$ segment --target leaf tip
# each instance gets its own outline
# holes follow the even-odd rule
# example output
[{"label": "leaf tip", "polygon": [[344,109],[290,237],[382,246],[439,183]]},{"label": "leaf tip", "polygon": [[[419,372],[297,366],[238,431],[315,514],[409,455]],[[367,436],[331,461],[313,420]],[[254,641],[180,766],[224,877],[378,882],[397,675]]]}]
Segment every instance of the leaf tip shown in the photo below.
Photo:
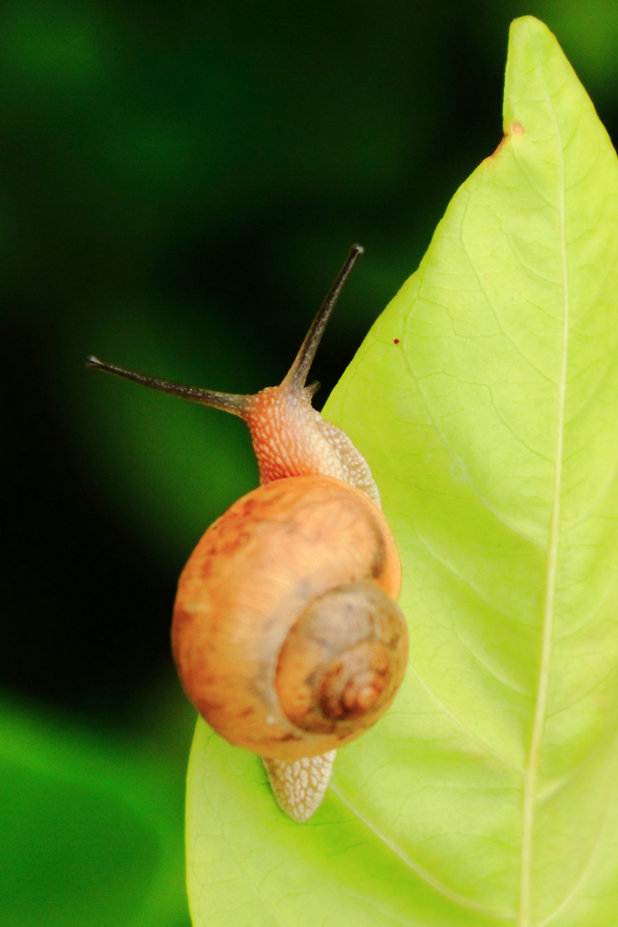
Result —
[{"label": "leaf tip", "polygon": [[511,22],[509,36],[509,44],[516,42],[525,42],[542,37],[551,39],[551,41],[556,42],[555,37],[546,24],[536,17],[531,15],[526,15],[516,18]]},{"label": "leaf tip", "polygon": [[[558,41],[547,25],[534,16],[526,15],[513,20],[510,27],[504,90],[503,117],[505,134],[514,123],[526,124],[525,118],[538,109],[538,99],[547,94],[547,85],[548,75],[565,65],[570,68]],[[532,126],[525,126],[530,131]]]}]

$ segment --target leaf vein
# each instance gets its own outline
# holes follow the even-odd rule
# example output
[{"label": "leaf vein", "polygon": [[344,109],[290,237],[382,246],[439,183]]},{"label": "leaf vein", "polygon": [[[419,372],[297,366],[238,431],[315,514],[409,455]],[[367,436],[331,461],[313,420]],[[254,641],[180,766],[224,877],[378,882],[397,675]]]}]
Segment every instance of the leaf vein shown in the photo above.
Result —
[{"label": "leaf vein", "polygon": [[352,804],[334,784],[330,790],[391,852],[401,860],[406,867],[415,873],[418,877],[442,896],[463,908],[484,915],[506,920],[512,919],[514,912],[494,909],[476,902],[451,889],[425,868],[413,860],[390,838]]}]

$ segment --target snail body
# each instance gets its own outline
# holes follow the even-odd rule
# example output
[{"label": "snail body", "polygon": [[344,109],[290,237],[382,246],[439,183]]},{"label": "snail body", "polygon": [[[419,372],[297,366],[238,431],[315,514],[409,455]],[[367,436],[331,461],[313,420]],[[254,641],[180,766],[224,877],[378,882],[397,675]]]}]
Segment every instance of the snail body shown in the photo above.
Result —
[{"label": "snail body", "polygon": [[326,323],[341,288],[362,248],[354,246],[310,329],[291,368],[281,384],[248,396],[220,393],[169,383],[90,358],[88,364],[153,387],[237,414],[249,424],[262,485],[235,502],[202,536],[180,576],[172,623],[172,651],[184,690],[202,717],[229,742],[261,755],[275,796],[281,808],[294,820],[304,821],[318,808],[329,780],[336,749],[361,735],[384,714],[397,692],[407,663],[407,629],[396,600],[401,582],[399,558],[368,464],[343,431],[324,421],[310,403],[316,387],[305,386],[307,374]]}]

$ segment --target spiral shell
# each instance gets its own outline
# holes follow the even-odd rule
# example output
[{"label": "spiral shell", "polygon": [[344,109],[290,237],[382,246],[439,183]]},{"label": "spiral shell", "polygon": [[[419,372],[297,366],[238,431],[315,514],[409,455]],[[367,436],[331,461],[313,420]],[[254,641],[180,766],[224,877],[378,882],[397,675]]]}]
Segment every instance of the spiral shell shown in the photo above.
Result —
[{"label": "spiral shell", "polygon": [[303,476],[272,481],[241,498],[204,533],[180,577],[172,627],[173,652],[185,690],[201,715],[227,740],[267,757],[292,761],[325,753],[357,737],[387,710],[401,681],[407,660],[407,635],[405,621],[394,600],[400,589],[399,557],[384,517],[364,493],[337,479],[324,476]]}]

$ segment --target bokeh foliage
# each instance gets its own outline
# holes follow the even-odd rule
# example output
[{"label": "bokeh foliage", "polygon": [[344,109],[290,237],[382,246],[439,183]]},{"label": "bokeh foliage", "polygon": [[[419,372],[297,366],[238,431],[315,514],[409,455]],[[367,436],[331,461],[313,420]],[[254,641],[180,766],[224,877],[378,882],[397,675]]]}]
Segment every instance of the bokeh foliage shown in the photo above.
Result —
[{"label": "bokeh foliage", "polygon": [[[342,302],[315,368],[326,395],[375,316],[417,264],[452,191],[501,138],[500,101],[508,22],[520,13],[535,13],[555,32],[615,140],[618,128],[617,71],[618,10],[600,0],[521,3],[315,3],[298,7],[280,2],[215,4],[182,2],[156,9],[144,3],[7,0],[0,9],[0,216],[4,421],[4,645],[0,650],[3,703],[2,795],[7,794],[8,874],[0,905],[19,924],[37,923],[56,904],[56,925],[123,923],[176,927],[187,922],[181,868],[173,852],[154,862],[161,833],[181,846],[183,774],[193,721],[172,675],[167,628],[176,577],[185,557],[207,523],[257,480],[247,438],[236,421],[86,373],[81,362],[88,352],[181,379],[232,391],[254,390],[280,378],[348,245],[358,239],[368,251]],[[96,888],[115,880],[116,888],[107,909]],[[152,897],[166,883],[167,903],[152,906]]]}]

